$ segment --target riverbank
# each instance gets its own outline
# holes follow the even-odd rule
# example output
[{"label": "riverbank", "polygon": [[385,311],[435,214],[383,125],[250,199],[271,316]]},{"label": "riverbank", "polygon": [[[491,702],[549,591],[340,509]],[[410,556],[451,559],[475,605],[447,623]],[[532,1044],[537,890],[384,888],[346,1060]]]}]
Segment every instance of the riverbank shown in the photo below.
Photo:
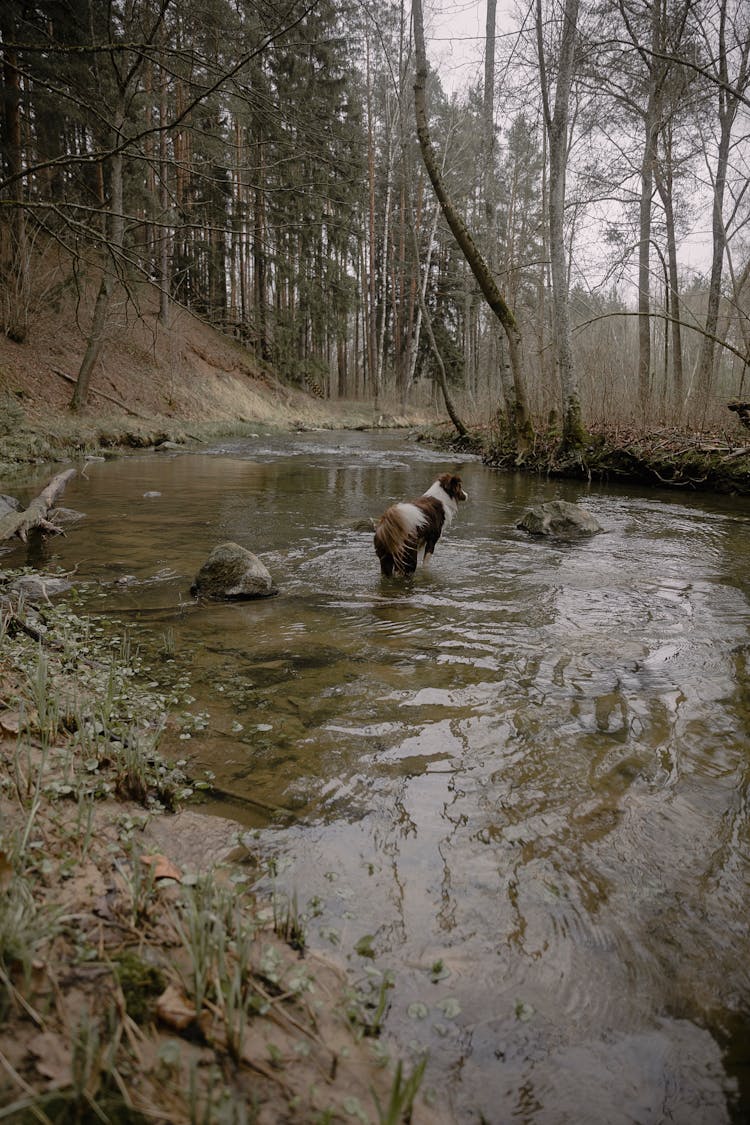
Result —
[{"label": "riverbank", "polygon": [[[72,414],[69,406],[82,347],[77,310],[52,306],[40,312],[27,342],[19,344],[0,336],[0,475],[10,475],[17,466],[35,462],[54,462],[87,455],[99,456],[171,442],[197,446],[228,435],[239,436],[282,430],[408,428],[419,430],[424,439],[452,453],[473,452],[498,469],[572,478],[630,482],[674,489],[750,494],[750,411],[735,403],[725,412],[726,424],[719,430],[697,433],[679,429],[600,426],[593,428],[586,443],[574,456],[560,457],[558,431],[540,430],[522,461],[495,425],[473,420],[468,436],[460,438],[434,407],[321,398],[307,387],[284,384],[246,348],[184,311],[175,308],[169,328],[163,327],[152,309],[135,316],[125,307],[110,333],[92,385],[91,401],[85,413]],[[93,297],[83,294],[82,307]]]},{"label": "riverbank", "polygon": [[238,838],[236,824],[190,810],[190,796],[209,781],[187,777],[184,762],[166,763],[158,752],[161,732],[189,720],[176,712],[189,685],[172,683],[141,663],[124,637],[79,618],[63,605],[34,608],[24,596],[11,591],[6,574],[0,592],[0,1005],[0,1097],[5,1119],[17,1122],[224,1122],[403,1121],[439,1121],[436,1109],[416,1100],[423,1064],[404,1070],[378,1035],[390,988],[387,980],[355,982],[325,960],[305,952],[305,923],[293,901],[256,902],[250,890],[260,862]]},{"label": "riverbank", "polygon": [[699,434],[661,428],[646,432],[613,428],[589,433],[585,444],[573,454],[560,454],[557,431],[536,433],[532,448],[520,459],[516,449],[490,428],[478,429],[461,438],[446,425],[428,427],[423,433],[424,440],[453,453],[470,452],[480,455],[486,465],[510,472],[524,472],[569,479],[608,481],[687,491],[707,491],[725,494],[750,495],[750,433],[747,428],[730,423],[722,432]]},{"label": "riverbank", "polygon": [[82,351],[81,335],[72,309],[66,317],[60,308],[51,307],[40,313],[26,343],[19,344],[0,336],[0,475],[9,473],[20,463],[58,461],[82,455],[110,455],[115,451],[153,447],[166,441],[199,445],[223,436],[283,430],[391,428],[428,425],[437,419],[430,407],[402,409],[397,403],[323,399],[304,386],[284,384],[246,348],[186,312],[175,309],[169,329],[162,327],[153,312],[129,319],[125,307],[121,321],[113,325],[94,378],[87,410],[72,414],[70,402]]}]

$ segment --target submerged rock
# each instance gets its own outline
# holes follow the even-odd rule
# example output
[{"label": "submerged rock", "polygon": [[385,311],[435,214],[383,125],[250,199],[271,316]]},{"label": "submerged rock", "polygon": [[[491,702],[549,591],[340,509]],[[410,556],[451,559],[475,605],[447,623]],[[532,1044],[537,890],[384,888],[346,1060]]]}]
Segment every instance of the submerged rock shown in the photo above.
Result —
[{"label": "submerged rock", "polygon": [[65,578],[44,575],[26,574],[15,579],[9,583],[7,588],[17,594],[22,596],[26,601],[34,603],[49,601],[50,597],[66,592],[72,588],[73,583]]},{"label": "submerged rock", "polygon": [[562,537],[569,537],[595,534],[603,529],[593,515],[575,504],[561,500],[556,500],[530,507],[516,526],[533,535],[544,535]]},{"label": "submerged rock", "polygon": [[279,593],[266,566],[252,553],[234,542],[226,542],[214,548],[196,576],[190,592],[195,596],[222,599],[248,599],[272,596]]},{"label": "submerged rock", "polygon": [[86,514],[74,509],[60,507],[56,507],[50,510],[48,518],[56,525],[65,524],[73,524],[85,520]]}]

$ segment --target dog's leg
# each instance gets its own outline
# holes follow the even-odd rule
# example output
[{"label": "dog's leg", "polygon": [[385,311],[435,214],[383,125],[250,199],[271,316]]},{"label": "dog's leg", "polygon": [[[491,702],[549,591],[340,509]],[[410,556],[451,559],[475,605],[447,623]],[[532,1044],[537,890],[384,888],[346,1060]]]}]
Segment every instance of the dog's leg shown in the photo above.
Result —
[{"label": "dog's leg", "polygon": [[413,540],[409,540],[403,547],[398,563],[399,572],[407,576],[413,574],[417,568],[418,558],[418,544]]},{"label": "dog's leg", "polygon": [[394,558],[390,555],[385,555],[380,557],[381,574],[385,577],[390,577],[393,575],[394,565]]},{"label": "dog's leg", "polygon": [[425,541],[423,565],[427,565],[434,553],[437,542],[440,536],[439,535],[433,536],[429,536]]}]

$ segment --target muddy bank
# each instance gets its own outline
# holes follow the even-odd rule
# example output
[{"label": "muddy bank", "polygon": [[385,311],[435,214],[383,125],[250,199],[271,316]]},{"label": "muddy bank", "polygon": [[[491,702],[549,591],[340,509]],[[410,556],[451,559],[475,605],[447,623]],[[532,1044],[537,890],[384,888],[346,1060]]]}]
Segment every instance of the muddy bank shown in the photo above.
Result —
[{"label": "muddy bank", "polygon": [[261,860],[238,842],[236,825],[190,808],[191,797],[211,780],[187,776],[185,761],[167,762],[159,755],[159,739],[167,728],[189,731],[185,681],[158,692],[127,638],[77,617],[66,606],[33,608],[9,592],[5,575],[0,596],[0,948],[0,1103],[10,1121],[79,1122],[309,1122],[321,1120],[401,1121],[414,1106],[413,1121],[439,1120],[419,1092],[423,1065],[398,1065],[379,1033],[389,985],[382,981],[382,1007],[332,964],[306,952],[304,922],[292,901],[257,902],[250,889]]},{"label": "muddy bank", "polygon": [[572,454],[560,453],[557,433],[537,434],[533,447],[522,457],[501,437],[487,429],[479,429],[464,437],[457,437],[453,431],[444,426],[425,429],[423,438],[439,447],[459,453],[468,452],[479,454],[488,466],[511,472],[527,472],[552,477],[627,483],[690,491],[708,491],[726,494],[750,495],[750,433],[743,428],[712,435],[695,435],[678,431],[656,431],[649,433],[590,432],[585,445]]}]

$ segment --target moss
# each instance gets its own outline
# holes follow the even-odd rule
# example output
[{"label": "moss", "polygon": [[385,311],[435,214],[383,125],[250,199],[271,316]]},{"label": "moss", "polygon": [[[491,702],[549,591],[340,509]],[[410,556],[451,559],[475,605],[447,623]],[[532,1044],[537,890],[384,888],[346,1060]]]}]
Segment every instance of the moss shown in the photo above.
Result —
[{"label": "moss", "polygon": [[124,950],[114,960],[114,971],[123,994],[128,1015],[137,1023],[143,1025],[153,1020],[155,999],[164,991],[166,983],[162,972],[155,966],[145,961],[132,950]]}]

